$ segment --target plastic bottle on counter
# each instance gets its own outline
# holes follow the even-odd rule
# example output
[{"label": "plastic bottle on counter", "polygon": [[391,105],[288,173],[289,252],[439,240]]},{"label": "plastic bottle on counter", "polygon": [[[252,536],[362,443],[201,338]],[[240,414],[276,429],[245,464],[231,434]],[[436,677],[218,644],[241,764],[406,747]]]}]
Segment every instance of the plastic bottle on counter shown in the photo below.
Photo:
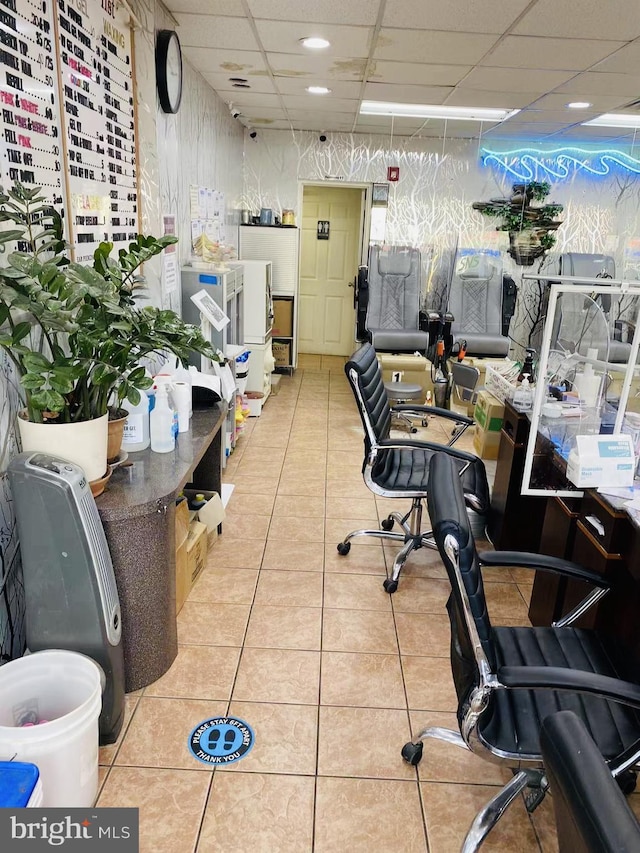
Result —
[{"label": "plastic bottle on counter", "polygon": [[151,450],[160,453],[165,453],[173,451],[175,446],[175,438],[173,430],[174,420],[174,411],[169,405],[166,385],[160,385],[156,388],[155,397],[155,405],[150,416],[150,432]]},{"label": "plastic bottle on counter", "polygon": [[531,410],[533,406],[533,389],[529,381],[528,374],[524,374],[523,380],[514,393],[513,402],[513,407],[517,410],[522,412]]},{"label": "plastic bottle on counter", "polygon": [[122,444],[122,449],[128,453],[146,449],[150,443],[150,400],[145,392],[141,390],[139,402],[135,405],[128,399],[124,401],[123,408],[129,412],[125,423]]},{"label": "plastic bottle on counter", "polygon": [[196,511],[200,509],[206,505],[207,501],[204,494],[198,493],[189,500],[189,509],[192,511]]}]

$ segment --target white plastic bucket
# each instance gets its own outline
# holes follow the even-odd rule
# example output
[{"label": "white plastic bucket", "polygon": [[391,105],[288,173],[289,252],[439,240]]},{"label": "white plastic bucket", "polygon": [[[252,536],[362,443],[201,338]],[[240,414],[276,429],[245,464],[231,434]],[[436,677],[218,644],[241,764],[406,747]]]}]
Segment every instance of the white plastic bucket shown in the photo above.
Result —
[{"label": "white plastic bucket", "polygon": [[[91,807],[97,795],[99,734],[98,723],[102,701],[101,670],[94,661],[83,655],[68,651],[48,650],[28,655],[0,666],[0,760],[14,760],[33,763],[39,768],[43,789],[42,806],[47,807]],[[24,727],[24,722],[36,721],[35,725]]]}]

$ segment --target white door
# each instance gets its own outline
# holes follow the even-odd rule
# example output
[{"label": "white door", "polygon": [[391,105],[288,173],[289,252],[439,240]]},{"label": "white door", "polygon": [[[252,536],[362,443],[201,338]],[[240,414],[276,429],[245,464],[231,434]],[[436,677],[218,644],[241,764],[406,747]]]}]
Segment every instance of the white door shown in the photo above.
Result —
[{"label": "white door", "polygon": [[354,278],[357,274],[360,255],[361,218],[363,189],[334,187],[306,186],[303,193],[298,331],[298,352],[345,356],[353,352],[355,340]]}]

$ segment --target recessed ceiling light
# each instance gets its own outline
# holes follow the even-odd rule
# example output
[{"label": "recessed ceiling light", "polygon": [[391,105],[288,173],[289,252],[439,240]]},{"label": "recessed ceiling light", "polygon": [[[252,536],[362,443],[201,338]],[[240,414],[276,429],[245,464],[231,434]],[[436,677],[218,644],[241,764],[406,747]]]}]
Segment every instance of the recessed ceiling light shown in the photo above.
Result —
[{"label": "recessed ceiling light", "polygon": [[454,120],[485,121],[490,122],[501,122],[513,116],[521,110],[516,109],[512,110],[492,108],[461,107],[437,105],[408,104],[370,101],[363,101],[360,110],[360,114],[369,115],[427,118]]},{"label": "recessed ceiling light", "polygon": [[582,123],[584,125],[618,128],[640,128],[640,116],[636,116],[629,114],[603,114],[598,117]]},{"label": "recessed ceiling light", "polygon": [[330,93],[332,89],[322,86],[310,86],[306,88],[307,93],[318,95],[324,95]]},{"label": "recessed ceiling light", "polygon": [[571,102],[564,105],[568,108],[573,109],[586,109],[593,105],[589,102],[582,102],[578,101],[576,102]]},{"label": "recessed ceiling light", "polygon": [[322,49],[326,48],[330,46],[330,42],[322,37],[308,37],[300,39],[301,44],[305,47],[311,49]]}]

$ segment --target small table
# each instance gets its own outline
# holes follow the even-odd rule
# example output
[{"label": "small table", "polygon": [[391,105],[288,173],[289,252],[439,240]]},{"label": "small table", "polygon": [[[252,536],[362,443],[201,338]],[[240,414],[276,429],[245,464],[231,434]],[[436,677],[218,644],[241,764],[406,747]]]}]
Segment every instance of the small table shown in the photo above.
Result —
[{"label": "small table", "polygon": [[190,482],[198,489],[221,491],[221,431],[226,415],[226,408],[218,403],[210,409],[193,411],[189,432],[179,434],[174,452],[159,454],[148,449],[130,454],[132,465],[115,469],[106,492],[95,499],[110,550],[121,607],[126,692],[134,691],[157,680],[168,670],[177,654],[175,567],[175,501],[178,493]]}]

